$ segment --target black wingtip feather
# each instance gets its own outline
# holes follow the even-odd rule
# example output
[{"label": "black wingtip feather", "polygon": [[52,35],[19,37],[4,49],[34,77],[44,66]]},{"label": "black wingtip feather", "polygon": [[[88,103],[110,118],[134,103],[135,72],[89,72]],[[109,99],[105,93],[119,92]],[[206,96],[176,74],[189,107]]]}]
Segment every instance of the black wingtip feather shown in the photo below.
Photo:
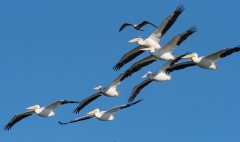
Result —
[{"label": "black wingtip feather", "polygon": [[175,11],[176,12],[181,13],[185,10],[184,5],[180,4],[181,5],[178,5]]},{"label": "black wingtip feather", "polygon": [[114,71],[116,71],[120,70],[121,66],[122,65],[118,64],[116,65],[112,68]]},{"label": "black wingtip feather", "polygon": [[73,111],[73,113],[78,114],[80,110],[76,109]]},{"label": "black wingtip feather", "polygon": [[12,128],[10,126],[6,125],[5,127],[4,125],[4,130],[7,131],[8,131]]},{"label": "black wingtip feather", "polygon": [[188,31],[190,31],[194,33],[195,32],[197,32],[197,28],[194,24]]}]

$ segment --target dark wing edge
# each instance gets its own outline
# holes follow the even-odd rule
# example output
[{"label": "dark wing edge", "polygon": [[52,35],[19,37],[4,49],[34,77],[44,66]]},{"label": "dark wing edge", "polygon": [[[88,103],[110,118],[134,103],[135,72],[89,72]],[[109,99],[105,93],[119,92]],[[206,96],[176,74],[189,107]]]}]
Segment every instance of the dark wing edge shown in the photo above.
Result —
[{"label": "dark wing edge", "polygon": [[125,27],[130,26],[134,26],[132,24],[126,23],[124,24],[120,27],[119,32],[123,30]]},{"label": "dark wing edge", "polygon": [[173,13],[174,14],[170,16],[172,16],[171,20],[170,18],[169,21],[166,25],[164,29],[162,31],[161,38],[163,36],[174,23],[177,19],[179,15],[183,12],[185,8],[184,7],[181,3],[180,6],[179,4]]},{"label": "dark wing edge", "polygon": [[132,93],[129,98],[128,101],[128,103],[132,102],[142,89],[146,86],[154,80],[152,80],[148,79],[148,81],[139,86],[138,85],[134,87]]},{"label": "dark wing edge", "polygon": [[185,32],[183,34],[177,43],[177,47],[178,46],[184,41],[191,35],[196,32],[197,32],[197,27],[195,26],[193,26],[190,28]]},{"label": "dark wing edge", "polygon": [[[125,71],[125,75],[123,76],[122,80],[130,76],[134,73],[140,70],[144,67],[158,60],[158,59],[155,58],[155,57],[151,55],[133,64],[129,69]],[[141,62],[145,60],[146,60],[146,62]],[[141,64],[138,64],[139,63]]]},{"label": "dark wing edge", "polygon": [[73,113],[77,113],[76,114],[80,112],[81,108],[82,109],[91,102],[98,98],[98,97],[102,96],[101,92],[99,92],[95,94],[81,101],[81,102],[78,106],[73,112]]},{"label": "dark wing edge", "polygon": [[180,70],[183,69],[187,67],[194,66],[196,65],[195,62],[191,61],[186,61],[184,62],[175,64],[165,70],[165,73],[170,74],[168,73],[172,72],[176,70]]},{"label": "dark wing edge", "polygon": [[25,112],[26,114],[23,113],[15,115],[11,120],[5,127],[4,125],[4,130],[9,131],[12,127],[14,125],[21,120],[25,118],[34,114],[35,114],[35,111],[28,111],[30,112]]},{"label": "dark wing edge", "polygon": [[143,25],[149,24],[157,28],[157,26],[147,21],[144,21],[137,26],[141,27],[145,26]]},{"label": "dark wing edge", "polygon": [[75,123],[76,122],[85,120],[95,117],[94,115],[86,115],[88,116],[84,116],[80,118],[78,118],[69,122],[64,123],[60,121],[58,121],[59,124],[64,125],[71,123]]},{"label": "dark wing edge", "polygon": [[[120,68],[135,58],[144,52],[145,51],[141,50],[137,51],[132,54],[128,56],[126,56],[126,55],[135,49],[137,48],[134,48],[134,49],[123,55],[123,57],[121,59],[112,69],[116,71],[120,70]],[[138,45],[137,49],[139,47]]]},{"label": "dark wing edge", "polygon": [[177,57],[173,60],[172,61],[170,64],[170,66],[174,65],[176,63],[180,60],[183,59],[181,58],[187,55],[191,54],[191,52],[187,51],[189,52],[185,52],[187,53],[181,55]]},{"label": "dark wing edge", "polygon": [[239,52],[240,50],[240,45],[236,46],[238,47],[230,48],[219,56],[222,58],[227,57],[228,56],[232,54],[232,53]]},{"label": "dark wing edge", "polygon": [[141,99],[132,103],[127,104],[119,108],[122,109],[127,108],[138,103],[142,101],[144,99]]},{"label": "dark wing edge", "polygon": [[66,100],[62,100],[62,102],[60,104],[62,105],[70,103],[80,103],[78,101],[74,101]]}]

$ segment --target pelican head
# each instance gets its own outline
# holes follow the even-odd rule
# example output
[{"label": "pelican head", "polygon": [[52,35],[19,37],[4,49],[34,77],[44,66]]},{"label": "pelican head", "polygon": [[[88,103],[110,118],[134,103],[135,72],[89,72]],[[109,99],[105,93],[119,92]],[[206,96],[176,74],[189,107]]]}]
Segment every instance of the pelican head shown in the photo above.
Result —
[{"label": "pelican head", "polygon": [[102,87],[103,86],[98,86],[93,89],[97,90],[100,90]]},{"label": "pelican head", "polygon": [[152,73],[153,72],[149,71],[143,76],[141,77],[144,78],[152,74]]},{"label": "pelican head", "polygon": [[197,58],[198,57],[197,53],[193,53],[182,57],[183,58]]},{"label": "pelican head", "polygon": [[99,112],[99,109],[97,107],[96,109],[92,111],[87,113],[88,114],[94,114]]},{"label": "pelican head", "polygon": [[38,105],[33,105],[35,106],[31,106],[25,109],[29,110],[35,110],[40,108],[40,106]]},{"label": "pelican head", "polygon": [[140,38],[142,37],[139,37],[135,38],[127,42],[137,42],[144,39]]}]

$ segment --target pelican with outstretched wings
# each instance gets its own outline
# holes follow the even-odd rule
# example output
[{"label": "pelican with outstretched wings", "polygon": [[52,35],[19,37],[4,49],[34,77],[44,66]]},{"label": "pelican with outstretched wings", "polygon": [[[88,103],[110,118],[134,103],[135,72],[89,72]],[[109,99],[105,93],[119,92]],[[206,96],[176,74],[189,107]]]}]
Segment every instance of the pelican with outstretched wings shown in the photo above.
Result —
[{"label": "pelican with outstretched wings", "polygon": [[16,114],[4,128],[6,130],[10,130],[14,124],[15,124],[21,120],[25,118],[34,114],[36,114],[42,117],[48,117],[56,115],[56,112],[55,114],[54,109],[61,105],[67,104],[70,103],[78,103],[80,102],[65,100],[61,100],[57,101],[45,107],[41,107],[41,109],[39,105],[36,105],[26,108],[28,110],[32,110],[30,111],[18,114]]}]

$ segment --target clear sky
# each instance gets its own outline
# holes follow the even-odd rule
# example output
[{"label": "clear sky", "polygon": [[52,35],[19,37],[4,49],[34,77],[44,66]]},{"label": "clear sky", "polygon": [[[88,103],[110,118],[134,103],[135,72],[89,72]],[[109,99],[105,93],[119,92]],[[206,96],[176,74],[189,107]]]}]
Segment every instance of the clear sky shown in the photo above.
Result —
[{"label": "clear sky", "polygon": [[142,142],[150,141],[167,142],[214,142],[240,142],[240,106],[239,75],[240,69],[239,62],[240,53],[236,53],[218,61],[219,70],[206,70],[196,67],[192,67],[171,73],[172,80],[164,82],[153,82],[142,90],[136,99],[145,98],[142,102],[127,109],[122,110],[115,114],[116,120],[108,122],[103,122],[93,119],[63,126],[56,123],[60,121],[67,122],[76,118],[83,116],[88,112],[96,108],[107,110],[115,106],[125,104],[134,86],[143,81],[142,76],[149,71],[155,72],[166,62],[158,61],[144,68],[123,81],[117,89],[122,94],[118,97],[111,98],[102,96],[87,106],[78,114],[73,114],[73,110],[77,107],[77,104],[64,105],[55,110],[56,116],[48,118],[42,118],[36,115],[24,119],[12,127],[11,131],[4,131],[3,128],[15,114],[25,112],[27,107],[37,104],[44,106],[60,99],[79,101],[97,92],[93,88],[99,85],[107,86],[121,73],[128,69],[133,63],[149,55],[148,51],[127,64],[119,71],[113,71],[112,67],[119,61],[123,54],[136,47],[138,43],[128,43],[127,41],[138,36],[146,38],[154,31],[154,27],[146,25],[143,32],[134,30],[132,27],[128,27],[121,32],[117,32],[124,22],[139,23],[146,20],[158,25],[168,16],[172,13],[179,4],[184,4],[185,10],[161,40],[159,44],[164,45],[174,36],[187,30],[193,25],[198,26],[198,31],[191,36],[172,53],[177,56],[188,51],[197,52],[201,57],[225,48],[234,47],[240,44],[239,0],[224,1],[208,0],[195,1],[183,0],[173,0],[169,2],[156,0],[136,1],[94,1],[64,0],[13,0],[9,1],[0,1],[0,108],[1,141],[8,142],[24,141],[29,142],[55,141],[64,142]]}]

